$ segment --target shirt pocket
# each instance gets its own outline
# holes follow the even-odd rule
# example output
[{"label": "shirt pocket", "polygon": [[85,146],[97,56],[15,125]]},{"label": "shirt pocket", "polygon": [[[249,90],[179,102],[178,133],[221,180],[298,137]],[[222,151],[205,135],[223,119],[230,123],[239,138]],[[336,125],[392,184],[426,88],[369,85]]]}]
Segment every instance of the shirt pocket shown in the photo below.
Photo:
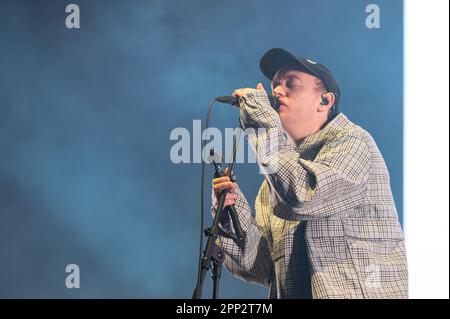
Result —
[{"label": "shirt pocket", "polygon": [[404,236],[399,224],[398,220],[391,218],[365,218],[348,218],[343,221],[344,231],[346,238],[347,247],[364,293],[366,298],[393,298],[402,297],[407,294],[407,275],[406,254],[404,244]]},{"label": "shirt pocket", "polygon": [[344,232],[347,237],[356,239],[371,240],[403,240],[404,238],[400,225],[397,219],[391,218],[372,218],[362,217],[360,218],[344,218],[343,220]]}]

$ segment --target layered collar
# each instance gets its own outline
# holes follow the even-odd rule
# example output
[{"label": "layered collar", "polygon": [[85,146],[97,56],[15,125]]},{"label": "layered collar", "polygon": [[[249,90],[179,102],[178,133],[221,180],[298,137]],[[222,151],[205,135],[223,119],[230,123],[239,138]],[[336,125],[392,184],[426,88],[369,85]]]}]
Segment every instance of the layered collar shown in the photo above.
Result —
[{"label": "layered collar", "polygon": [[314,151],[321,148],[326,142],[331,140],[338,136],[338,134],[350,124],[350,122],[347,117],[343,114],[339,113],[329,122],[320,130],[308,136],[296,147],[296,151],[302,154],[311,152],[315,153]]}]

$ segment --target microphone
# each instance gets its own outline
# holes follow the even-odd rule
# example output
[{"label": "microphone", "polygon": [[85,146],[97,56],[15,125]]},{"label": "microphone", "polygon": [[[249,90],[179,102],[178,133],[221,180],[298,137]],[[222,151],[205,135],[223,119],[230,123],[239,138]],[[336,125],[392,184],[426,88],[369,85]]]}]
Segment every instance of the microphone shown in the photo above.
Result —
[{"label": "microphone", "polygon": [[[243,229],[241,227],[236,210],[233,204],[223,208],[223,212],[228,212],[233,224],[236,236],[239,239],[243,239],[245,236]],[[221,156],[213,147],[210,151],[210,160],[212,161],[215,168],[215,172],[214,176],[215,178],[223,176],[227,176],[226,175],[223,169]],[[223,202],[225,199],[227,191],[222,191],[219,202]],[[234,180],[231,178],[232,182]]]},{"label": "microphone", "polygon": [[[215,99],[217,102],[229,104],[234,105],[234,106],[239,105],[239,97],[231,96],[220,96]],[[272,96],[268,95],[268,97],[271,107],[275,109],[276,111],[279,107],[280,105],[280,103],[277,97]]]}]

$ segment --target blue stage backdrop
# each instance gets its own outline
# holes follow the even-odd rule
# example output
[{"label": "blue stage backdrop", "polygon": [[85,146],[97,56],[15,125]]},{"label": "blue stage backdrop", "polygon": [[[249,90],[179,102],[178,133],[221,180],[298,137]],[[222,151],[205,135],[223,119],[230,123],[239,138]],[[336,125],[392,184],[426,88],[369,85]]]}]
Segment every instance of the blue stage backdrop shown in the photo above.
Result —
[{"label": "blue stage backdrop", "polygon": [[[259,71],[259,58],[269,48],[280,47],[328,65],[340,83],[342,92],[341,109],[349,118],[369,131],[376,140],[390,170],[392,187],[398,211],[402,214],[403,1],[377,0],[380,16],[380,28],[368,28],[366,24],[368,1],[341,0],[161,1],[130,1],[100,0],[46,1],[0,1],[0,297],[117,298],[190,298],[196,281],[198,250],[200,179],[200,164],[174,164],[170,158],[170,151],[175,142],[168,137],[177,126],[193,132],[193,120],[204,120],[209,100],[216,96],[230,94],[235,88],[254,86],[260,81],[268,88],[269,83]],[[221,283],[221,296],[228,298],[266,298],[266,288],[239,281],[225,271]],[[239,184],[252,203],[263,178],[256,165],[246,163],[235,167]],[[238,111],[223,104],[213,114],[213,126],[221,129],[238,126]],[[78,4],[80,11],[80,28],[67,29],[65,7],[70,3]],[[66,288],[67,264],[77,264],[80,270],[80,288]],[[211,167],[207,167],[206,204],[209,208]],[[203,297],[210,297],[211,283],[208,274]],[[207,209],[206,225],[212,221]]]}]

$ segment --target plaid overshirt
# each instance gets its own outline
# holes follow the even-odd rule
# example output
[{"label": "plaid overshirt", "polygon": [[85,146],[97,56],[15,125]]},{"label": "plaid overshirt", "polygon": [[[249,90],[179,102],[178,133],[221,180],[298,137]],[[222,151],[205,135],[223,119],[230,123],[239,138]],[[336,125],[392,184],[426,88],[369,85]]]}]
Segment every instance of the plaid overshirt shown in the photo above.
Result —
[{"label": "plaid overshirt", "polygon": [[[237,240],[229,216],[223,215],[220,232],[219,241],[225,253],[225,267],[234,275],[248,282],[254,282],[270,288],[269,298],[407,298],[407,267],[403,235],[392,196],[388,171],[382,156],[371,135],[348,120],[341,112],[323,128],[308,137],[296,148],[288,142],[282,128],[277,112],[271,108],[264,91],[254,90],[240,98],[240,118],[242,128],[255,128],[254,132],[247,132],[247,137],[254,150],[265,177],[255,201],[256,216],[238,186],[234,192],[239,195],[235,205],[241,225],[246,235],[245,240]],[[213,194],[212,214],[218,202]],[[258,133],[258,127],[266,130]]]}]

